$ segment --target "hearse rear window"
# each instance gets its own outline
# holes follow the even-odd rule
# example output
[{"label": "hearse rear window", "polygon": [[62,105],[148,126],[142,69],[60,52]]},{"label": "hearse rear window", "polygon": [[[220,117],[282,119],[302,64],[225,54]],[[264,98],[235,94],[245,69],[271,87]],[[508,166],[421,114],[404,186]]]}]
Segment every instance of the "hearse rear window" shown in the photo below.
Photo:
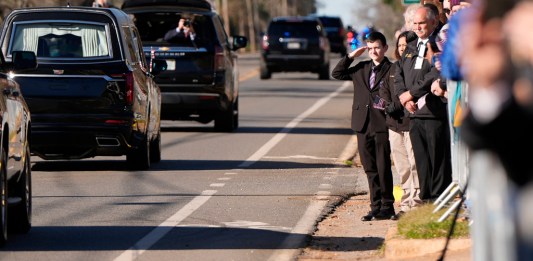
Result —
[{"label": "hearse rear window", "polygon": [[[134,21],[139,31],[141,38],[144,43],[158,43],[164,45],[169,44],[177,46],[185,46],[210,49],[213,45],[212,41],[217,38],[215,34],[215,30],[210,17],[196,14],[185,14],[170,12],[159,12],[157,13],[148,12],[144,13],[139,13],[131,14]],[[170,30],[175,30],[181,17],[188,20],[195,33],[195,37],[193,40],[167,43],[164,39],[165,34]]]},{"label": "hearse rear window", "polygon": [[106,58],[110,57],[110,43],[108,35],[109,31],[106,24],[91,23],[61,22],[42,22],[34,22],[14,23],[13,30],[13,35],[9,49],[9,53],[19,50],[35,52],[37,57],[42,58],[48,58],[67,59],[72,58],[76,59],[83,58]]}]

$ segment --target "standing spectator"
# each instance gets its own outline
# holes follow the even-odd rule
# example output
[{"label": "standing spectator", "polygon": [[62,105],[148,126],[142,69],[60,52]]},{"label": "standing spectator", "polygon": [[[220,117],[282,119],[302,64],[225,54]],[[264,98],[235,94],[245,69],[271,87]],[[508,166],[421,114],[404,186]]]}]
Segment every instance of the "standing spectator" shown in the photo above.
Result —
[{"label": "standing spectator", "polygon": [[446,22],[444,22],[440,19],[441,15],[439,9],[437,5],[433,3],[426,3],[422,6],[427,7],[433,12],[433,13],[436,18],[437,18],[438,24],[436,28],[434,30],[438,32],[439,31],[440,31],[443,26]]},{"label": "standing spectator", "polygon": [[[463,39],[457,56],[462,74],[469,84],[468,95],[468,109],[461,125],[461,137],[475,155],[479,151],[489,152],[494,156],[489,159],[501,162],[506,179],[501,178],[497,170],[478,172],[473,168],[472,177],[482,177],[471,180],[498,180],[497,191],[472,184],[477,196],[474,207],[474,226],[475,231],[483,231],[482,237],[473,238],[481,243],[478,248],[474,248],[474,258],[483,257],[488,260],[487,249],[494,253],[505,253],[508,260],[531,260],[533,256],[533,213],[531,206],[533,195],[533,165],[527,149],[533,146],[532,130],[533,126],[533,51],[532,36],[525,32],[533,26],[533,3],[529,1],[483,1],[483,5],[475,5],[467,10],[461,10],[451,19],[460,18],[460,27],[457,39]],[[477,224],[488,224],[482,227]],[[494,208],[494,202],[499,202]]]},{"label": "standing spectator", "polygon": [[406,9],[403,14],[404,20],[404,24],[401,29],[396,32],[395,37],[397,39],[400,33],[406,31],[411,31],[413,26],[413,18],[416,11],[421,5],[419,4],[410,4]]},{"label": "standing spectator", "polygon": [[107,1],[108,0],[86,0],[83,5],[86,6],[98,7],[107,8],[115,8],[115,6]]},{"label": "standing spectator", "polygon": [[450,0],[451,11],[451,15],[452,15],[456,13],[460,10],[471,6],[472,5],[468,2],[464,0]]},{"label": "standing spectator", "polygon": [[[458,57],[462,66],[461,70],[469,84],[469,109],[463,122],[462,137],[473,150],[485,149],[494,152],[500,159],[508,177],[519,187],[533,184],[533,166],[530,162],[529,155],[518,148],[529,148],[533,143],[531,136],[531,128],[533,120],[533,94],[530,89],[533,84],[533,45],[530,41],[533,37],[523,34],[523,29],[533,26],[533,18],[530,13],[533,9],[533,2],[522,1],[514,7],[503,17],[494,17],[485,21],[482,17],[484,10],[476,8],[471,10],[469,20],[463,15],[462,23],[458,38],[469,36],[472,42],[463,41],[464,45],[460,51]],[[501,37],[503,33],[506,37]]]},{"label": "standing spectator", "polygon": [[442,12],[446,17],[446,21],[450,21],[452,9],[452,4],[451,6],[450,0],[446,0],[442,1]]},{"label": "standing spectator", "polygon": [[409,133],[413,147],[419,179],[421,199],[431,201],[436,199],[447,187],[451,182],[451,163],[449,127],[447,117],[447,105],[444,98],[431,94],[431,84],[440,77],[437,70],[433,70],[431,63],[426,58],[426,52],[429,47],[428,43],[430,35],[434,32],[437,25],[437,19],[432,11],[427,7],[421,7],[415,12],[413,30],[418,35],[418,40],[410,43],[402,58],[399,62],[400,69],[395,73],[395,92],[403,106],[409,111],[411,120]]},{"label": "standing spectator", "polygon": [[394,54],[397,61],[393,65],[391,71],[389,84],[382,87],[379,91],[380,95],[385,101],[386,120],[389,130],[389,139],[392,153],[392,157],[396,171],[400,177],[401,186],[403,193],[400,202],[400,210],[397,216],[402,216],[403,214],[420,205],[422,202],[419,195],[419,183],[414,154],[409,134],[409,127],[410,121],[407,113],[401,104],[398,96],[394,95],[394,72],[400,69],[398,61],[401,57],[407,47],[408,43],[417,39],[417,35],[412,31],[404,31],[398,37]]},{"label": "standing spectator", "polygon": [[[384,100],[379,96],[379,89],[389,84],[390,70],[392,64],[385,55],[388,48],[385,36],[379,32],[372,32],[366,36],[366,45],[353,51],[341,59],[331,73],[334,78],[340,80],[352,80],[354,89],[351,126],[357,135],[358,148],[362,164],[368,179],[370,198],[370,210],[368,214],[362,217],[362,221],[389,219],[396,220],[395,209],[394,211],[393,181],[391,167],[390,146],[383,104]],[[362,61],[351,67],[353,59],[363,54],[367,49],[370,60]]]}]

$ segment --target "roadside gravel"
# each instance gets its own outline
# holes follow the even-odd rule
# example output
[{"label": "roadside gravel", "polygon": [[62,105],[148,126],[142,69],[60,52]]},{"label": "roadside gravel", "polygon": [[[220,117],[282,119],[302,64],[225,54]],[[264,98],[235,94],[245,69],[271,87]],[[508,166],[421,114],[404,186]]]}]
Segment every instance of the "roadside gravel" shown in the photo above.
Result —
[{"label": "roadside gravel", "polygon": [[[416,261],[437,260],[441,255],[444,244],[444,238],[423,240],[404,239],[396,234],[396,221],[387,220],[364,222],[359,219],[368,212],[369,208],[368,194],[357,194],[342,202],[327,216],[317,225],[317,229],[311,238],[309,244],[295,260],[302,261],[335,260],[375,260],[380,261],[389,260]],[[444,260],[457,261],[471,261],[471,244],[470,239],[459,239],[451,241]],[[363,182],[367,179],[362,172],[353,170],[358,176],[358,182]],[[399,209],[397,201],[394,208]]]},{"label": "roadside gravel", "polygon": [[334,212],[320,222],[309,246],[305,248],[297,260],[302,261],[327,260],[384,260],[384,252],[381,247],[385,241],[385,237],[389,228],[395,226],[396,221],[387,220],[364,222],[360,221],[360,217],[366,214],[369,208],[368,199],[368,195],[355,195],[336,208]]}]

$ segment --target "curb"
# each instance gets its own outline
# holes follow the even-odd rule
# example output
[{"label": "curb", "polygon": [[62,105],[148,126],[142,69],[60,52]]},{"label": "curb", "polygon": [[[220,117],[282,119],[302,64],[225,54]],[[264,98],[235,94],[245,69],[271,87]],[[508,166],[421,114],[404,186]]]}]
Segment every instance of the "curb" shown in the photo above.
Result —
[{"label": "curb", "polygon": [[[412,259],[423,256],[441,253],[444,248],[446,240],[445,238],[429,239],[404,239],[399,237],[397,227],[392,227],[387,232],[385,239],[385,258],[388,260],[393,260]],[[470,249],[472,246],[470,238],[462,238],[458,239],[451,239],[448,245],[448,251],[458,251]]]}]

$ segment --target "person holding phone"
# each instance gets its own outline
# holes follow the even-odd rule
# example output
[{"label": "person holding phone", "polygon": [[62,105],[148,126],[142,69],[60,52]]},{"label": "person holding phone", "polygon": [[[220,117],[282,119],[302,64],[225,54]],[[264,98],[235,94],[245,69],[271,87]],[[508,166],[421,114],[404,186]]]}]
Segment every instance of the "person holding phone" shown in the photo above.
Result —
[{"label": "person holding phone", "polygon": [[173,28],[168,31],[167,32],[164,37],[164,40],[168,42],[185,42],[185,43],[189,42],[189,43],[194,41],[196,36],[196,34],[192,26],[191,25],[191,20],[188,18],[180,18],[177,28]]}]

